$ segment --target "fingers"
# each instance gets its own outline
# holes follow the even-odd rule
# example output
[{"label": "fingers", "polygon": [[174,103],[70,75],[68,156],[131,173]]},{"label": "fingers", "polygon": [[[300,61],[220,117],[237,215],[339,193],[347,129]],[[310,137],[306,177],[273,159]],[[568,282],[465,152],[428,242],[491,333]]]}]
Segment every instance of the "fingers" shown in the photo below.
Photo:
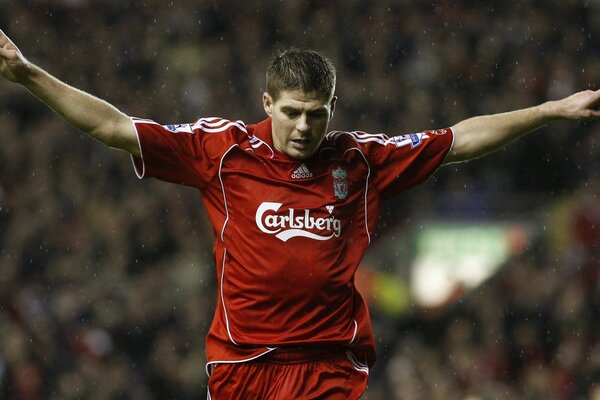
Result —
[{"label": "fingers", "polygon": [[0,47],[0,58],[7,59],[15,58],[16,53],[15,50],[11,50],[5,49],[2,47]]},{"label": "fingers", "polygon": [[593,91],[591,90],[590,89],[589,94],[590,98],[586,108],[587,110],[587,118],[593,118],[595,119],[600,118],[600,111],[598,108],[600,105],[600,90]]},{"label": "fingers", "polygon": [[0,58],[7,60],[14,59],[18,58],[18,49],[12,41],[8,38],[4,32],[0,28]]},{"label": "fingers", "polygon": [[600,90],[592,90],[588,89],[573,94],[557,102],[559,111],[558,113],[562,118],[574,120],[579,120],[596,119],[600,118]]},{"label": "fingers", "polygon": [[600,103],[600,90],[592,91],[590,89],[589,94],[589,103],[588,107],[591,108],[592,108],[599,105]]},{"label": "fingers", "polygon": [[600,99],[600,89],[598,90],[590,90],[584,91],[584,93],[588,93],[591,98],[596,99]]}]

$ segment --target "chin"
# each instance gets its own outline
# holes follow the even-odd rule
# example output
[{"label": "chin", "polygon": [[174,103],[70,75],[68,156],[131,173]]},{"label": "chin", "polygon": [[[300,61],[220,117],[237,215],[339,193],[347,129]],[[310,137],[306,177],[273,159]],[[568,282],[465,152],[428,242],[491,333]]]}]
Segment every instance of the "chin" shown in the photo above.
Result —
[{"label": "chin", "polygon": [[302,152],[294,151],[290,153],[288,153],[288,156],[294,159],[299,160],[303,160],[308,158],[314,153],[312,152]]}]

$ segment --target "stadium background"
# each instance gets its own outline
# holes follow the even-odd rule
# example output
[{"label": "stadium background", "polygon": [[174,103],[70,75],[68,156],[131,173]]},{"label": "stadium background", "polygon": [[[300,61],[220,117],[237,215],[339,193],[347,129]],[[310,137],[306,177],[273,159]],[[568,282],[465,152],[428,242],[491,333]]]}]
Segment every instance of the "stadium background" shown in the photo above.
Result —
[{"label": "stadium background", "polygon": [[[600,85],[600,1],[318,1],[0,0],[0,26],[32,60],[67,82],[107,100],[130,114],[168,123],[192,121],[199,116],[223,116],[252,122],[263,118],[260,102],[266,65],[278,44],[317,47],[334,61],[338,69],[338,108],[331,127],[397,134],[447,126],[472,115],[499,112],[530,105]],[[597,196],[600,167],[598,125],[559,122],[479,161],[442,168],[432,180],[386,206],[379,223],[381,229],[360,275],[370,300],[380,354],[365,399],[600,399],[600,278],[598,271],[600,204]],[[215,299],[210,230],[195,191],[155,181],[137,181],[127,154],[105,148],[68,126],[20,87],[0,82],[0,399],[202,399],[205,389],[203,346]],[[523,252],[511,256],[496,275],[475,290],[458,292],[448,304],[434,309],[420,308],[405,295],[413,251],[411,238],[430,222],[465,222],[483,225],[515,220],[529,228]],[[396,282],[391,292],[401,295],[401,305],[380,300],[388,295],[378,276]]]}]

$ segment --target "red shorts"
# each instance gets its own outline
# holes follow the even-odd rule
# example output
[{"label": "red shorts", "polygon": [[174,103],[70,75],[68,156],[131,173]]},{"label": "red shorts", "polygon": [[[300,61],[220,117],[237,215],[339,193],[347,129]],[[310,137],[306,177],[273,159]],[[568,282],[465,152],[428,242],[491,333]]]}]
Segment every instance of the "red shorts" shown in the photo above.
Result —
[{"label": "red shorts", "polygon": [[213,364],[208,385],[208,400],[287,400],[298,399],[307,400],[311,399],[328,400],[357,400],[366,391],[368,376],[368,368],[365,364],[358,362],[352,352],[345,350],[335,351],[322,349],[318,350],[297,349],[279,349],[253,361],[241,363],[223,363]]}]

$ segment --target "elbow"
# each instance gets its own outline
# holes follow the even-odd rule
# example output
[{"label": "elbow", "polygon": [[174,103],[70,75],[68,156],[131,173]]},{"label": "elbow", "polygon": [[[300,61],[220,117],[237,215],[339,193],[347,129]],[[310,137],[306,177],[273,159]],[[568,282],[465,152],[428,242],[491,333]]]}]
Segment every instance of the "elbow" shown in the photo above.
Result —
[{"label": "elbow", "polygon": [[129,117],[123,115],[123,117],[106,123],[92,130],[89,134],[94,138],[109,147],[125,150],[133,154],[139,153],[139,149],[137,137],[134,126]]},{"label": "elbow", "polygon": [[453,146],[449,153],[445,163],[449,163],[462,162],[471,160],[476,159],[486,154],[491,151],[485,148],[475,148],[472,146]]},{"label": "elbow", "polygon": [[113,123],[106,123],[102,125],[95,127],[91,129],[87,132],[91,137],[97,140],[105,145],[109,147],[117,147],[119,142],[118,126]]},{"label": "elbow", "polygon": [[452,163],[461,162],[469,160],[478,156],[475,154],[468,141],[466,141],[463,135],[457,135],[455,132],[454,141],[445,161],[445,164]]},{"label": "elbow", "polygon": [[486,141],[486,136],[481,131],[478,135],[473,134],[471,130],[468,130],[460,126],[460,124],[451,128],[454,134],[454,139],[452,147],[446,160],[446,163],[459,162],[467,161],[478,158],[495,149],[494,148],[493,144]]}]

